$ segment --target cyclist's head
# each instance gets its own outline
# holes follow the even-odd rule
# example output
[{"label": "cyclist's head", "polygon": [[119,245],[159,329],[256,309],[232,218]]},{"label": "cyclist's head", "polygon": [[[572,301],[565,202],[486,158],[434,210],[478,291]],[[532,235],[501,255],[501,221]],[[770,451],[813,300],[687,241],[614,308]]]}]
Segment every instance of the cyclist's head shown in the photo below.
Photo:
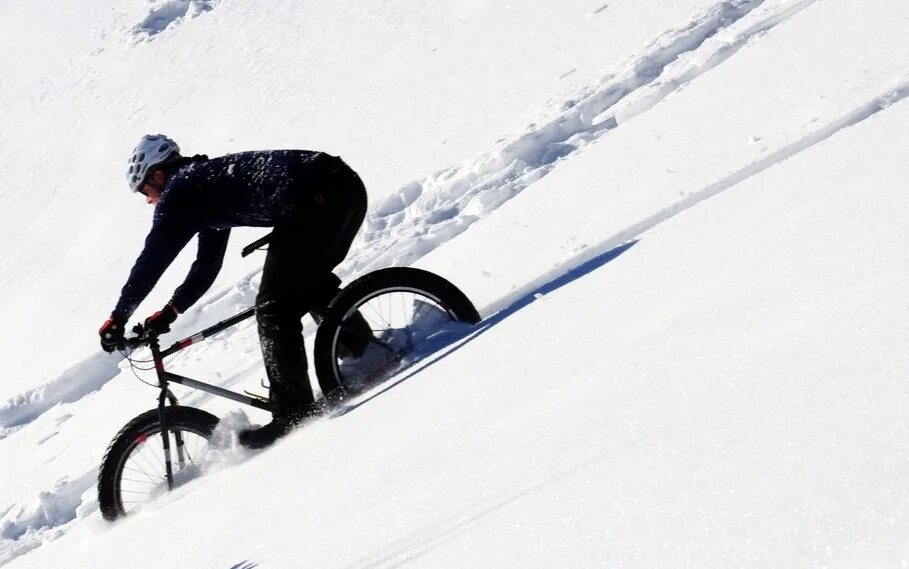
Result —
[{"label": "cyclist's head", "polygon": [[162,134],[143,136],[130,157],[127,175],[128,182],[132,192],[140,192],[150,173],[155,167],[180,156],[180,151],[178,146],[173,140]]}]

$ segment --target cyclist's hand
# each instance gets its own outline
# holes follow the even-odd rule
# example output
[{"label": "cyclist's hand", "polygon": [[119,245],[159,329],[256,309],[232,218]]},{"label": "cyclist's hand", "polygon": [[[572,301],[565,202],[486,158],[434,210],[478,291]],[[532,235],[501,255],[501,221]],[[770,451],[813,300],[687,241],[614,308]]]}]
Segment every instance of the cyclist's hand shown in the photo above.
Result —
[{"label": "cyclist's hand", "polygon": [[124,347],[124,323],[118,318],[111,316],[101,327],[99,331],[101,347],[106,352],[110,353],[119,348]]},{"label": "cyclist's hand", "polygon": [[144,325],[147,332],[155,335],[159,335],[170,331],[170,325],[177,319],[178,312],[172,305],[168,304],[163,308],[156,312],[145,320]]}]

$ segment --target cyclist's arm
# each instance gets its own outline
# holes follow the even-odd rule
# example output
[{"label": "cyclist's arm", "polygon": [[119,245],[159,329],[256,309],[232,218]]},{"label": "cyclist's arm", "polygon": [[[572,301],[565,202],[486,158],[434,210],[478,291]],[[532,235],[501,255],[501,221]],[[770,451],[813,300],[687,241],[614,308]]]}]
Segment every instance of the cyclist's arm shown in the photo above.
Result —
[{"label": "cyclist's arm", "polygon": [[191,225],[179,219],[168,219],[164,216],[156,216],[155,221],[146,239],[144,248],[137,259],[121,292],[120,298],[111,316],[126,322],[139,305],[148,295],[168,267],[196,232]]},{"label": "cyclist's arm", "polygon": [[231,229],[227,229],[202,229],[198,235],[198,249],[197,256],[185,280],[176,290],[169,304],[179,313],[184,312],[199,300],[204,293],[210,288],[221,269]]}]

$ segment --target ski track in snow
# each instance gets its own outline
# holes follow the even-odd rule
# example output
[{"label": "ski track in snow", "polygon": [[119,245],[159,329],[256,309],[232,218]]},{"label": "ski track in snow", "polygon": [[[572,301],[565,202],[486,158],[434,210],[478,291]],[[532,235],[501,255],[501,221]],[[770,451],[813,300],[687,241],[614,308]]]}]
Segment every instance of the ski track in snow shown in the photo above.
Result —
[{"label": "ski track in snow", "polygon": [[[733,56],[751,41],[819,0],[802,0],[783,5],[775,10],[759,10],[766,0],[734,0],[719,3],[682,29],[662,35],[645,54],[577,97],[563,103],[547,122],[529,127],[527,131],[478,158],[438,172],[406,186],[372,210],[342,274],[347,277],[384,266],[410,264],[457,235],[550,172],[563,159],[578,152],[605,133],[658,104],[661,100]],[[909,81],[904,81],[807,135],[691,194],[673,205],[605,239],[486,308],[488,314],[498,312],[569,271],[637,237],[662,222],[815,145],[909,97]],[[55,537],[96,508],[94,470],[71,480],[64,478],[51,490],[40,494],[32,507],[13,505],[0,509],[0,566]],[[119,373],[119,361],[102,352],[85,359],[51,381],[0,405],[0,439],[11,436],[58,403],[72,403],[94,392]],[[200,306],[222,305],[218,312],[230,312],[235,306],[248,304],[258,270],[236,283],[212,292]],[[683,57],[697,52],[698,62]],[[614,112],[620,101],[624,104],[622,112]]]}]

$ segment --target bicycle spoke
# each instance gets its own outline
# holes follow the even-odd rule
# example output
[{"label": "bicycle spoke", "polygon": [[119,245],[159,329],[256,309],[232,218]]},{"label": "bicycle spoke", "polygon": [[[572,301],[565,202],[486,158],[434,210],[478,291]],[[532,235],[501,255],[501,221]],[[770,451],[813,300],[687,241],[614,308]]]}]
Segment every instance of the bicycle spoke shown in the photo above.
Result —
[{"label": "bicycle spoke", "polygon": [[[148,452],[147,448],[143,442],[140,446],[139,451],[136,456],[136,466],[142,467],[139,463],[139,457],[144,461],[146,467],[153,471],[156,475],[161,471],[147,456]],[[158,458],[159,462],[159,466],[163,469],[163,462],[162,464]],[[153,452],[153,456],[155,456]]]},{"label": "bicycle spoke", "polygon": [[145,484],[154,485],[158,484],[155,482],[138,480],[125,478],[120,479],[123,481],[136,483],[141,484]]},{"label": "bicycle spoke", "polygon": [[[163,435],[159,432],[151,435],[135,446],[122,467],[124,473],[131,472],[132,476],[121,476],[119,491],[122,497],[131,497],[131,499],[121,499],[124,509],[128,514],[168,489],[163,458]],[[190,479],[197,468],[198,458],[204,455],[208,447],[208,440],[200,435],[186,431],[180,431],[181,445],[173,445],[170,450],[180,452],[179,446],[182,446],[183,464],[176,467],[174,474],[187,474],[191,477],[177,482],[185,482]]]},{"label": "bicycle spoke", "polygon": [[[355,306],[350,315],[359,313],[366,322],[372,334],[365,352],[359,357],[353,357],[345,352],[339,352],[339,379],[349,387],[385,377],[401,364],[408,355],[417,351],[422,338],[426,337],[433,331],[425,328],[435,328],[441,323],[452,320],[447,310],[431,297],[408,290],[385,291]],[[352,336],[362,338],[362,333],[354,325],[342,327],[348,338]],[[437,311],[439,318],[433,316]]]},{"label": "bicycle spoke", "polygon": [[155,478],[155,476],[150,474],[146,471],[142,469],[131,468],[124,466],[124,471],[129,470],[137,473],[141,473],[142,474],[148,478]]}]

